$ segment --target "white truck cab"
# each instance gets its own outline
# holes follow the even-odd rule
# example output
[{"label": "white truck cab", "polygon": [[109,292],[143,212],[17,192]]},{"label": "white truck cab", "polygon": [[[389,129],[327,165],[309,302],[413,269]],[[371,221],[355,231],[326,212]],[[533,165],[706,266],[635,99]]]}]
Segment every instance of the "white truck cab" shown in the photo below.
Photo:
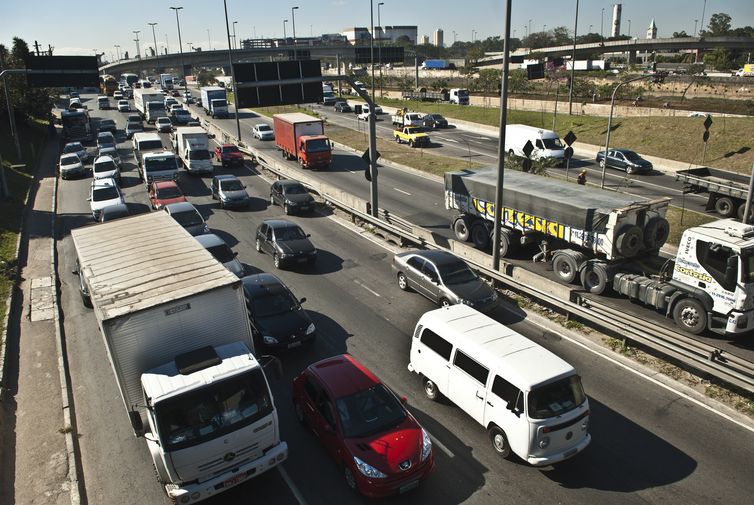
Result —
[{"label": "white truck cab", "polygon": [[417,323],[412,340],[408,369],[423,376],[425,395],[434,401],[444,396],[453,402],[487,430],[493,447],[504,458],[514,453],[530,464],[537,466],[553,464],[574,456],[587,447],[591,440],[589,429],[589,405],[578,375],[571,365],[549,351],[507,327],[466,305],[458,304],[425,313]]}]

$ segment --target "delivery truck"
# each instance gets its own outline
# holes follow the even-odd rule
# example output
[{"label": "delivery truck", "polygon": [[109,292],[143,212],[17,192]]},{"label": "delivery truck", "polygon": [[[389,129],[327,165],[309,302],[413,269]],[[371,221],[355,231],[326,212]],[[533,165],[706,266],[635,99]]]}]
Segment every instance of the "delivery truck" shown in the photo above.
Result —
[{"label": "delivery truck", "polygon": [[210,115],[214,118],[218,117],[223,118],[228,116],[228,112],[227,93],[225,88],[221,87],[200,87],[201,99],[201,104],[205,112],[205,114]]},{"label": "delivery truck", "polygon": [[[501,230],[501,256],[508,256],[520,245],[537,244],[540,249],[533,259],[550,261],[556,277],[565,284],[579,280],[585,291],[600,295],[612,290],[654,308],[674,320],[678,327],[694,335],[709,330],[717,333],[744,334],[754,330],[754,275],[750,266],[754,257],[754,227],[728,219],[690,228],[683,233],[677,255],[672,261],[666,261],[655,277],[642,274],[653,258],[660,264],[659,251],[668,238],[670,229],[665,216],[670,198],[661,198],[652,200],[569,183],[522,172],[506,171]],[[479,249],[488,249],[491,242],[495,216],[494,202],[497,173],[495,168],[445,173],[445,203],[447,209],[458,211],[450,223],[459,241],[472,241]]]},{"label": "delivery truck", "polygon": [[162,73],[164,74],[160,74],[160,84],[162,89],[167,90],[171,90],[174,88],[174,84],[173,77],[171,74],[166,74]]},{"label": "delivery truck", "polygon": [[209,150],[209,139],[206,131],[200,127],[183,127],[177,129],[173,136],[173,147],[185,169],[190,173],[205,174],[211,174],[213,171],[212,156]]},{"label": "delivery truck", "polygon": [[[287,444],[280,439],[278,415],[263,368],[253,353],[253,340],[241,281],[202,247],[183,227],[165,212],[155,212],[73,230],[71,234],[76,254],[81,296],[93,311],[124,406],[135,436],[145,438],[158,480],[173,503],[190,504],[214,496],[259,475],[285,461],[288,453]],[[116,412],[102,412],[103,416],[114,416]]]},{"label": "delivery truck", "polygon": [[158,117],[168,117],[164,104],[164,98],[161,92],[148,88],[141,87],[134,90],[133,93],[135,107],[140,114],[148,123],[153,124]]},{"label": "delivery truck", "polygon": [[302,113],[289,113],[285,114],[278,114],[273,116],[273,125],[276,145],[281,151],[284,158],[297,160],[301,167],[314,169],[330,167],[332,157],[332,147],[328,137],[324,135],[324,124],[322,120]]},{"label": "delivery truck", "polygon": [[708,197],[705,210],[715,212],[724,218],[734,217],[741,221],[745,211],[745,203],[749,192],[748,189],[750,176],[707,167],[676,171],[675,180],[683,183],[685,192],[698,194],[707,193]]}]

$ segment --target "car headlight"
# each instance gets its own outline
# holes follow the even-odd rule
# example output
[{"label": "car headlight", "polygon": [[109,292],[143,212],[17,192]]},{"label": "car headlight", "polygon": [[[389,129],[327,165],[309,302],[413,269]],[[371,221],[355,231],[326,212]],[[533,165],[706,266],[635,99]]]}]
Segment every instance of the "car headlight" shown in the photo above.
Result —
[{"label": "car headlight", "polygon": [[262,338],[264,343],[268,345],[275,345],[279,343],[277,339],[271,336],[263,336]]},{"label": "car headlight", "polygon": [[315,332],[316,328],[313,322],[307,328],[305,332],[306,335],[309,335]]},{"label": "car headlight", "polygon": [[544,436],[539,442],[539,447],[542,449],[544,449],[548,447],[550,442],[550,438],[548,436]]},{"label": "car headlight", "polygon": [[422,427],[422,443],[421,460],[423,461],[431,454],[432,448],[432,443],[429,435],[427,431]]},{"label": "car headlight", "polygon": [[461,299],[460,301],[459,299],[459,303],[470,306],[472,306],[474,305],[473,301],[465,299]]},{"label": "car headlight", "polygon": [[370,478],[385,478],[388,476],[377,469],[358,458],[354,456],[353,458],[356,465],[359,471],[364,475]]}]

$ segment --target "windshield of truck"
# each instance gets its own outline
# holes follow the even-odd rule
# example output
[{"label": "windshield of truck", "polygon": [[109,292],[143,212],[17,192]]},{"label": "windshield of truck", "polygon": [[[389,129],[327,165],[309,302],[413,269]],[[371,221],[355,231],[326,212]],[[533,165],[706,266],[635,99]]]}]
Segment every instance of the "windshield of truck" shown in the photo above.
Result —
[{"label": "windshield of truck", "polygon": [[203,219],[195,209],[191,209],[191,210],[179,212],[174,212],[170,214],[178,223],[184,227],[193,226],[199,225],[203,223]]},{"label": "windshield of truck", "polygon": [[530,418],[537,419],[545,419],[561,415],[575,409],[585,401],[586,397],[579,376],[574,375],[549,384],[536,388],[529,393],[528,398],[528,413]]},{"label": "windshield of truck", "polygon": [[294,311],[299,309],[299,302],[286,290],[281,289],[272,291],[265,291],[257,297],[256,294],[252,300],[252,313],[257,317],[270,317],[283,314]]},{"label": "windshield of truck", "polygon": [[323,139],[316,139],[314,140],[310,140],[306,142],[306,152],[308,153],[319,152],[323,152],[330,151],[330,146],[327,140]]},{"label": "windshield of truck", "polygon": [[93,192],[92,201],[97,202],[115,199],[119,197],[118,189],[112,186],[111,186],[94,189]]},{"label": "windshield of truck", "polygon": [[149,158],[144,161],[144,167],[146,171],[172,171],[177,170],[177,166],[175,157],[172,156],[168,157],[163,157]]},{"label": "windshield of truck", "polygon": [[301,240],[306,238],[306,235],[301,228],[293,226],[289,227],[279,228],[274,230],[275,237],[277,241],[282,241]]},{"label": "windshield of truck", "polygon": [[220,186],[223,191],[240,191],[244,189],[243,184],[239,180],[235,179],[229,180],[220,180]]},{"label": "windshield of truck", "polygon": [[227,244],[222,244],[215,246],[207,248],[207,249],[212,255],[217,260],[222,263],[226,263],[232,261],[235,257],[232,251]]},{"label": "windshield of truck", "polygon": [[191,160],[209,160],[211,157],[209,151],[205,149],[201,149],[199,150],[192,150],[188,151],[188,158]]},{"label": "windshield of truck", "polygon": [[743,250],[741,253],[742,277],[741,281],[745,284],[754,283],[754,250]]},{"label": "windshield of truck", "polygon": [[558,138],[549,138],[547,139],[542,139],[543,145],[544,143],[544,148],[550,150],[554,150],[563,149],[564,147],[560,139]]},{"label": "windshield of truck", "polygon": [[207,386],[197,390],[187,392],[160,402],[155,407],[155,415],[157,419],[160,438],[166,452],[178,450],[200,444],[232,432],[250,424],[270,414],[273,408],[268,388],[261,369],[257,368],[238,377],[233,377]]},{"label": "windshield of truck", "polygon": [[451,263],[438,265],[439,274],[441,278],[446,285],[464,284],[478,279],[477,275],[463,262],[460,261]]},{"label": "windshield of truck", "polygon": [[227,101],[224,99],[214,99],[211,101],[213,107],[226,107],[227,105]]},{"label": "windshield of truck", "polygon": [[93,173],[98,174],[115,171],[117,167],[113,161],[107,160],[109,161],[98,162],[93,165]]},{"label": "windshield of truck", "polygon": [[382,432],[397,425],[405,419],[406,413],[403,407],[396,397],[382,384],[378,384],[370,388],[340,399],[336,400],[337,409],[345,438],[359,438]]},{"label": "windshield of truck", "polygon": [[161,140],[157,139],[152,140],[145,140],[137,142],[137,150],[144,151],[157,149],[162,150],[163,146]]},{"label": "windshield of truck", "polygon": [[159,102],[153,101],[155,102],[148,102],[147,106],[148,110],[152,111],[155,110],[162,110],[166,107],[160,102]]},{"label": "windshield of truck", "polygon": [[457,91],[459,92],[457,93],[459,97],[464,98],[469,96],[468,91],[469,90],[463,89]]}]

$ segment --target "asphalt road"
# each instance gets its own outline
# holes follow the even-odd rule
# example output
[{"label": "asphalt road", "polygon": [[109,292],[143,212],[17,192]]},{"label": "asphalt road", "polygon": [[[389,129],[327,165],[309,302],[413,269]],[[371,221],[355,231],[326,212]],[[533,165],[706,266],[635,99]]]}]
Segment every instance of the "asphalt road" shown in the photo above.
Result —
[{"label": "asphalt road", "polygon": [[[315,268],[275,272],[300,297],[308,297],[306,305],[318,328],[318,339],[312,348],[283,355],[284,379],[270,381],[280,414],[282,438],[289,443],[290,456],[282,471],[271,471],[206,503],[228,504],[271,501],[275,503],[366,503],[347,489],[340,473],[311,434],[295,422],[290,399],[290,379],[310,362],[347,351],[368,366],[396,392],[407,396],[410,409],[435,440],[436,471],[420,488],[389,503],[564,503],[583,504],[748,503],[754,491],[751,474],[754,432],[726,420],[707,409],[525,320],[522,314],[496,310],[494,317],[558,354],[578,369],[591,402],[593,444],[580,456],[556,467],[534,468],[519,462],[502,461],[494,455],[483,429],[450,403],[432,403],[424,397],[418,378],[406,370],[410,341],[417,318],[433,305],[417,294],[400,292],[390,272],[390,251],[327,216],[326,208],[310,216],[291,217],[310,233],[321,254]],[[59,192],[59,268],[66,347],[74,396],[77,431],[88,503],[169,503],[154,476],[145,442],[133,437],[93,314],[82,306],[77,290],[70,229],[92,223],[86,196],[91,178],[61,182]],[[219,210],[209,195],[207,178],[184,177],[180,185],[207,220],[211,229],[226,239],[251,271],[274,271],[271,258],[253,251],[252,233],[262,219],[283,216],[280,207],[267,207],[269,182],[247,168],[226,170],[216,167],[218,172],[237,173],[247,185],[254,202],[247,211]],[[148,212],[146,193],[135,172],[127,142],[119,144],[126,167],[122,180],[129,206],[135,211]],[[126,114],[94,111],[94,116],[115,118],[122,129]]]}]

